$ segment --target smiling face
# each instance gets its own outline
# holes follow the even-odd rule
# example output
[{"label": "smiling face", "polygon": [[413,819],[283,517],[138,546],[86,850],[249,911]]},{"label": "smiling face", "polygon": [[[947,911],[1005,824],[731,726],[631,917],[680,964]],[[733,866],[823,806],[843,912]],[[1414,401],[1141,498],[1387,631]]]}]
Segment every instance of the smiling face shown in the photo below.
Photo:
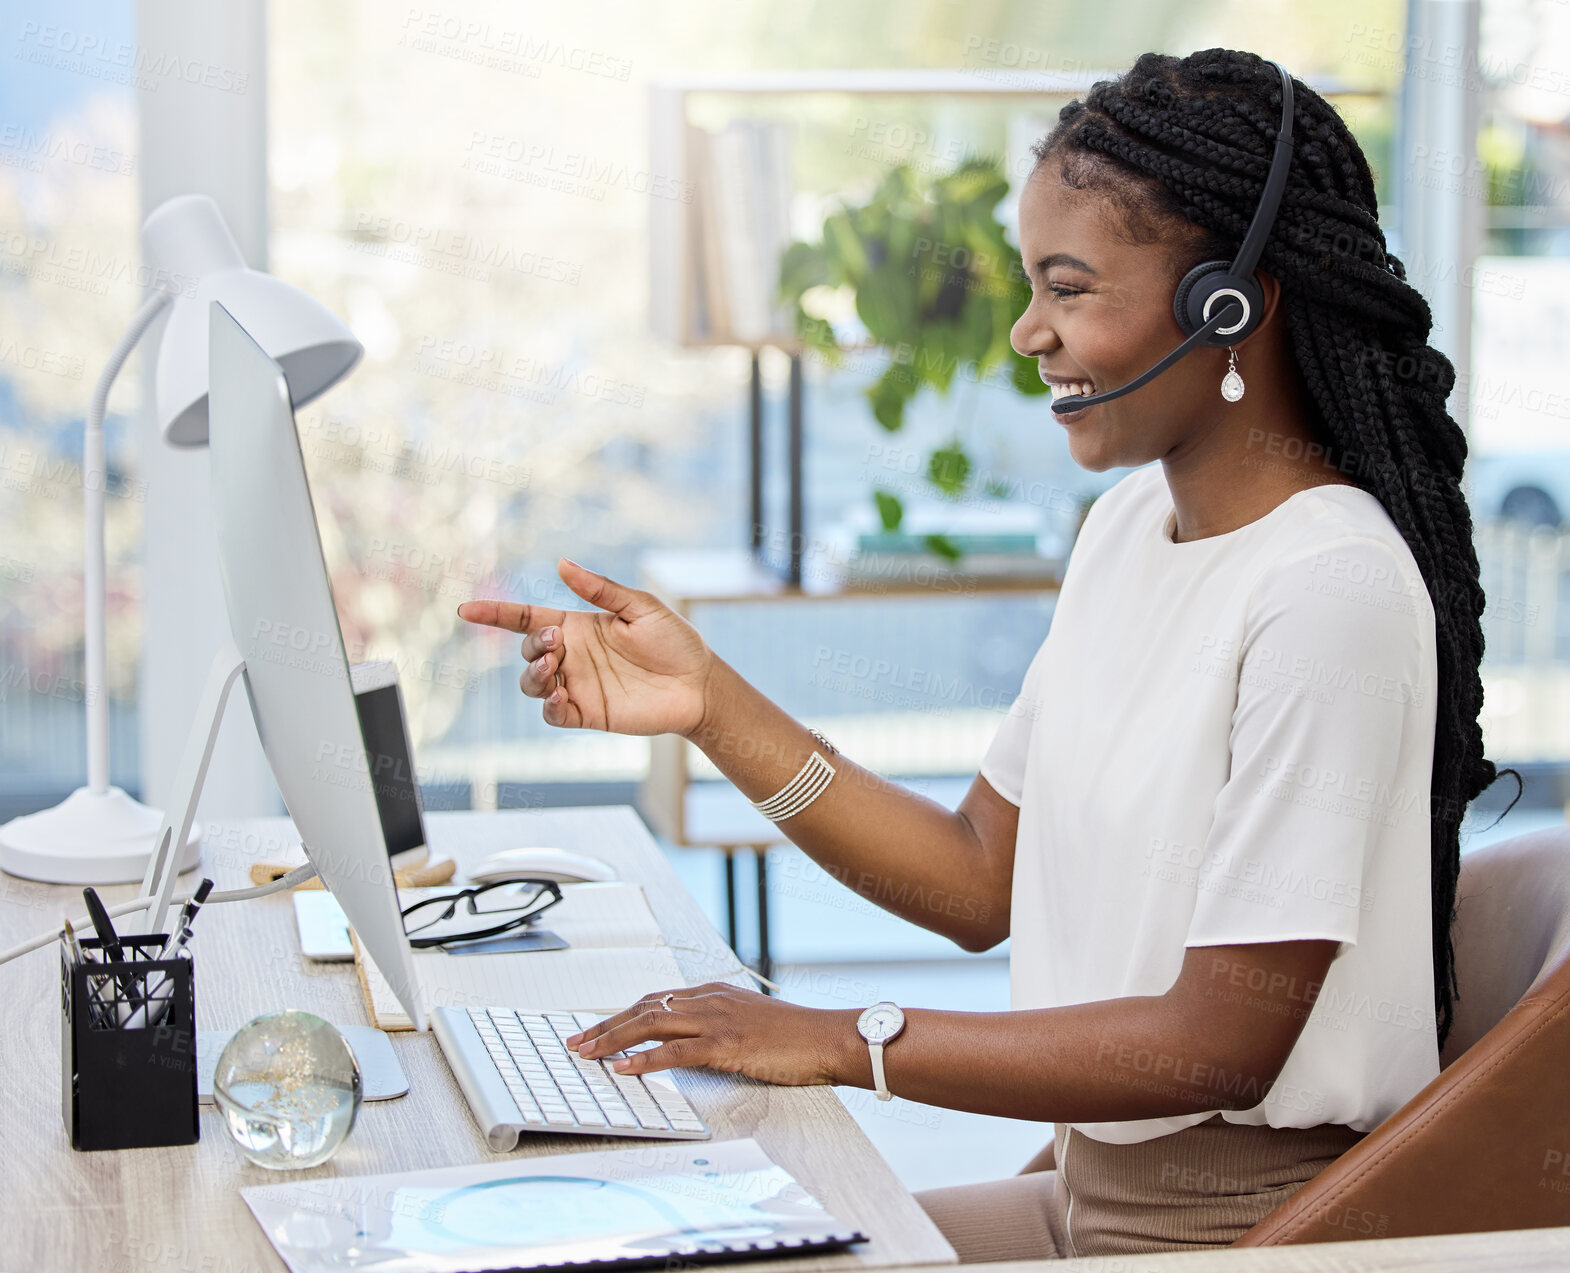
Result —
[{"label": "smiling face", "polygon": [[[1032,301],[1011,330],[1011,344],[1021,355],[1037,359],[1043,379],[1089,381],[1098,392],[1114,389],[1139,376],[1186,337],[1173,316],[1172,297],[1181,274],[1176,246],[1168,240],[1134,245],[1113,231],[1122,224],[1117,206],[1097,190],[1076,190],[1061,183],[1057,159],[1049,158],[1036,169],[1020,194],[1019,227],[1022,259],[1032,286]],[[1065,419],[1050,412],[1067,432],[1073,460],[1088,471],[1139,465],[1167,456],[1217,418],[1217,386],[1227,366],[1227,352],[1200,346],[1138,390]]]}]

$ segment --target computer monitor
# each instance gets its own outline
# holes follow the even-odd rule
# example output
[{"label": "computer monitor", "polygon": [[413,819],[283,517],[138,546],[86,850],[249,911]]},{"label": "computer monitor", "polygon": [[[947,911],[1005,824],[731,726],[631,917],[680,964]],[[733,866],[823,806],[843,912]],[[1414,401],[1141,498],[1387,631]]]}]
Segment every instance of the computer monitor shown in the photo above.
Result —
[{"label": "computer monitor", "polygon": [[395,663],[379,661],[350,666],[350,675],[386,848],[395,870],[425,861],[428,855],[421,797],[413,757],[413,749]]},{"label": "computer monitor", "polygon": [[209,407],[212,486],[220,565],[233,640],[245,661],[244,679],[262,746],[307,854],[418,1030],[426,1027],[367,758],[367,753],[284,372],[220,304],[210,304]]}]

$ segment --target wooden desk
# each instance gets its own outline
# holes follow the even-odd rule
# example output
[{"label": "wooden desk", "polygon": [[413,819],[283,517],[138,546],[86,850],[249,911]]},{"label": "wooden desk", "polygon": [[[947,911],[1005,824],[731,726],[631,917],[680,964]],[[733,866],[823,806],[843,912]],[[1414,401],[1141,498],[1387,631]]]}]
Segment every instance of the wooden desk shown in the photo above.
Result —
[{"label": "wooden desk", "polygon": [[[231,1144],[212,1107],[203,1107],[199,1144],[173,1148],[86,1153],[71,1150],[61,1119],[58,948],[52,945],[0,968],[0,991],[7,1006],[0,1035],[0,1201],[0,1271],[160,1269],[191,1273],[257,1273],[285,1268],[238,1194],[239,1187],[313,1176],[348,1176],[498,1160],[482,1137],[432,1035],[394,1034],[391,1039],[412,1086],[405,1098],[363,1105],[356,1127],[333,1160],[311,1172],[281,1175],[248,1164]],[[684,1073],[683,1084],[719,1139],[751,1137],[841,1217],[874,1237],[850,1254],[769,1263],[770,1270],[852,1270],[863,1267],[954,1262],[954,1253],[829,1088],[777,1088],[726,1074]],[[197,1022],[200,1029],[234,1028],[261,1013],[298,1006],[342,1025],[370,1023],[353,966],[302,961],[288,893],[205,911],[195,936]],[[713,952],[713,957],[678,949],[674,954],[692,982],[714,979],[733,964],[727,948],[673,873],[635,812],[625,806],[488,813],[432,813],[427,822],[433,848],[453,855],[462,867],[502,847],[552,843],[601,855],[644,889],[669,940]],[[244,886],[250,865],[293,844],[287,819],[207,826],[201,870],[224,888]],[[81,912],[80,891],[0,877],[0,947]],[[518,1157],[625,1144],[605,1138],[530,1134],[514,1153]],[[101,890],[111,904],[135,895],[133,885]]]}]

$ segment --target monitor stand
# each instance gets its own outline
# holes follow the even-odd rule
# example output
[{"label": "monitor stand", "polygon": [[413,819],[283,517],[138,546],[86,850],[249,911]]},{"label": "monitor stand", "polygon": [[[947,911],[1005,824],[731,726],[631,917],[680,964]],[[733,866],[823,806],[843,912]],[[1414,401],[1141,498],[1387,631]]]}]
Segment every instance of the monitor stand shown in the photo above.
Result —
[{"label": "monitor stand", "polygon": [[247,665],[232,640],[226,638],[216,653],[194,716],[191,732],[177,770],[175,780],[142,884],[140,896],[151,899],[140,920],[130,922],[127,927],[145,933],[161,933],[181,863],[170,847],[187,843],[229,695]]},{"label": "monitor stand", "polygon": [[[230,638],[225,640],[215,655],[198,706],[136,905],[145,906],[143,918],[127,923],[127,932],[163,933],[182,856],[171,847],[184,844],[194,822],[197,807],[228,698],[248,664]],[[208,902],[239,901],[295,887],[317,876],[321,866],[312,856],[310,864],[296,868],[269,884],[210,895]],[[419,1029],[425,1029],[424,1016],[417,999],[418,991],[410,968],[407,981],[388,979]],[[400,952],[407,966],[408,950],[400,920],[395,939],[405,943],[401,950],[389,943],[378,950],[375,940],[368,943],[386,976],[388,968],[397,970]],[[329,868],[323,876],[324,883],[336,893],[341,885],[365,882],[363,876],[350,875],[349,867]],[[388,892],[394,887],[391,867],[384,857],[376,869],[385,869]],[[391,904],[393,916],[397,914],[395,897]]]}]

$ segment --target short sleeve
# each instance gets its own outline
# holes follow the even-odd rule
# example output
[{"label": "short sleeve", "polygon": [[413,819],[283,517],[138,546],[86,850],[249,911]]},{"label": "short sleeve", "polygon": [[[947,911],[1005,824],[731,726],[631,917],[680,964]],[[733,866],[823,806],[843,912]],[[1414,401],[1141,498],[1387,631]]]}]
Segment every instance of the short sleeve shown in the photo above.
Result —
[{"label": "short sleeve", "polygon": [[[1337,956],[1357,941],[1367,859],[1397,818],[1428,818],[1433,719],[1432,608],[1420,577],[1386,543],[1357,537],[1271,567],[1253,589],[1240,640],[1237,696],[1231,724],[1229,778],[1218,795],[1198,874],[1196,901],[1185,945],[1197,946],[1320,938],[1340,941]],[[1420,790],[1402,791],[1403,757],[1424,742],[1417,735],[1427,721],[1428,735]]]},{"label": "short sleeve", "polygon": [[1045,642],[1027,670],[1020,692],[1011,703],[999,725],[979,767],[980,775],[1004,798],[1017,806],[1021,804],[1031,734],[1039,712],[1039,670],[1045,649]]}]

